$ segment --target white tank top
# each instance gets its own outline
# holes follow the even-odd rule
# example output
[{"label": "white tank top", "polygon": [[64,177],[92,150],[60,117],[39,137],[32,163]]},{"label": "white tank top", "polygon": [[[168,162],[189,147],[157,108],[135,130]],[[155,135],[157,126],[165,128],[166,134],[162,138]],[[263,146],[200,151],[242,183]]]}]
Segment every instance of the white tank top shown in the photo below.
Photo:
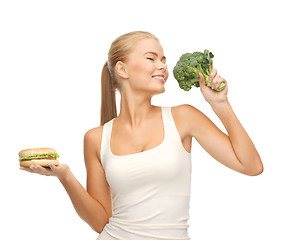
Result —
[{"label": "white tank top", "polygon": [[110,138],[112,129],[113,119],[104,124],[102,136],[100,153],[102,165],[104,169],[106,178],[111,190],[112,204],[112,216],[96,240],[190,240],[188,233],[189,207],[190,199],[191,177],[191,153],[187,152],[183,146],[171,112],[171,107],[161,107],[164,130],[164,139],[161,144],[151,149],[142,152],[126,155],[119,156],[112,153],[110,147]]}]

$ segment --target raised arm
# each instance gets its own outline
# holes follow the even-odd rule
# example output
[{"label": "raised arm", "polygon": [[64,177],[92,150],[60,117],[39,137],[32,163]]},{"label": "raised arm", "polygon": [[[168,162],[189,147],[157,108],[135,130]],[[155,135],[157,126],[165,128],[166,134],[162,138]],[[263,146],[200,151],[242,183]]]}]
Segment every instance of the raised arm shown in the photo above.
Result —
[{"label": "raised arm", "polygon": [[223,123],[229,135],[222,132],[209,118],[196,108],[188,104],[179,105],[179,115],[184,116],[184,120],[191,136],[195,138],[202,147],[215,159],[224,165],[238,172],[251,176],[259,175],[263,170],[263,166],[258,153],[246,132],[235,115],[230,105],[224,105],[214,106],[214,110]]},{"label": "raised arm", "polygon": [[[179,106],[181,113],[180,115],[184,116],[184,120],[191,136],[195,138],[204,149],[215,159],[226,166],[241,173],[251,176],[260,175],[263,171],[263,165],[260,157],[253,143],[237,118],[227,98],[228,88],[228,84],[226,80],[219,75],[217,69],[213,69],[213,60],[211,64],[212,71],[209,77],[209,81],[211,82],[211,88],[206,85],[203,74],[199,73],[200,77],[199,81],[200,85],[200,90],[203,96],[223,123],[228,133],[228,135],[224,133],[206,116],[200,111],[191,105],[185,104]],[[221,91],[212,90],[219,86],[222,82],[226,82],[226,87]]]}]

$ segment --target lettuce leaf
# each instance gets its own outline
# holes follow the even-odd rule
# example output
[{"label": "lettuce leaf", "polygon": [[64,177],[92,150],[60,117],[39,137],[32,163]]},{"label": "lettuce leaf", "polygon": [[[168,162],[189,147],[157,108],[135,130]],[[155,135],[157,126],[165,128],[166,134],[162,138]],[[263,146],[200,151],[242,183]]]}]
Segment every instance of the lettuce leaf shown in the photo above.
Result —
[{"label": "lettuce leaf", "polygon": [[19,160],[28,159],[38,158],[47,157],[55,157],[59,158],[60,156],[56,153],[52,154],[38,154],[31,156],[25,156],[19,157]]}]

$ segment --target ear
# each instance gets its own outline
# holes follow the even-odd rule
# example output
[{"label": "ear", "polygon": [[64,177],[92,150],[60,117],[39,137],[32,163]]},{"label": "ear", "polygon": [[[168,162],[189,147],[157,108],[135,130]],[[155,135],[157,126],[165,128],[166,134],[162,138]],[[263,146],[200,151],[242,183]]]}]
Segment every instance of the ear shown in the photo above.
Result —
[{"label": "ear", "polygon": [[118,61],[115,66],[117,73],[120,77],[124,78],[128,78],[128,73],[126,65],[121,61]]}]

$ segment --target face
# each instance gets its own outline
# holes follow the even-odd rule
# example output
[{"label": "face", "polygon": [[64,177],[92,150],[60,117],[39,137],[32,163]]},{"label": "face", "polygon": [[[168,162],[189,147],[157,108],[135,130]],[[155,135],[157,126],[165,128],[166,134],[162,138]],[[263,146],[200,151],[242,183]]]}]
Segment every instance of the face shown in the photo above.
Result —
[{"label": "face", "polygon": [[[166,58],[164,54],[163,50],[159,42],[154,39],[142,39],[133,46],[132,51],[128,57],[127,62],[120,65],[118,65],[118,70],[122,79],[121,83],[127,88],[131,88],[132,90],[141,91],[152,93],[152,95],[164,92],[165,90],[164,85],[169,76],[166,63]],[[162,76],[155,76],[160,75]]]}]

